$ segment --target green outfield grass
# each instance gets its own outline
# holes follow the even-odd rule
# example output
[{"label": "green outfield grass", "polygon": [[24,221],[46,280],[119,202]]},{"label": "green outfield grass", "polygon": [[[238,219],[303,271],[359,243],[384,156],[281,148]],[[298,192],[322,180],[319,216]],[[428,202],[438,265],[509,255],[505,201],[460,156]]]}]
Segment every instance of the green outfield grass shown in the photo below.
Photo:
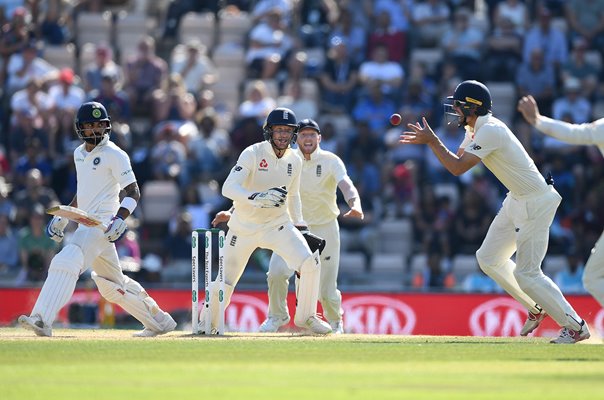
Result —
[{"label": "green outfield grass", "polygon": [[14,328],[0,328],[0,400],[58,399],[159,399],[163,400],[224,399],[369,399],[582,399],[604,399],[604,347],[599,339],[575,345],[551,345],[543,338],[496,338],[352,335],[313,337],[284,334],[262,335],[228,335],[224,337],[193,337],[183,332],[175,332],[159,338],[134,339],[130,337],[133,331],[117,330],[56,330],[54,338],[37,338],[30,332]]}]

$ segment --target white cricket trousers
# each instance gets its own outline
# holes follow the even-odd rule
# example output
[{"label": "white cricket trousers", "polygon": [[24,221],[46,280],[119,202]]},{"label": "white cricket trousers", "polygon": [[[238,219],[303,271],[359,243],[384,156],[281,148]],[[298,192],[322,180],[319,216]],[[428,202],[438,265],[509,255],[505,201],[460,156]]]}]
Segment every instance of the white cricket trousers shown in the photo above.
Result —
[{"label": "white cricket trousers", "polygon": [[598,240],[592,249],[591,254],[586,264],[583,276],[583,284],[587,291],[604,307],[604,232]]},{"label": "white cricket trousers", "polygon": [[[319,300],[322,306],[325,318],[331,323],[341,321],[343,313],[341,292],[337,289],[337,278],[339,270],[340,250],[339,222],[335,219],[326,224],[308,226],[310,231],[326,240],[326,246],[321,255],[321,266]],[[287,303],[287,298],[289,279],[294,272],[293,268],[289,268],[284,259],[273,252],[269,265],[269,270],[267,274],[269,302],[269,309],[268,316],[281,319],[286,318],[289,314]]]},{"label": "white cricket trousers", "polygon": [[[484,240],[476,255],[481,269],[501,286],[508,293],[533,313],[540,311],[534,305],[539,305],[561,326],[578,329],[578,324],[581,320],[554,282],[542,272],[541,265],[546,253],[549,237],[549,229],[561,200],[560,196],[552,185],[544,191],[526,196],[514,196],[508,193],[499,212],[491,224]],[[510,259],[516,252],[516,263]]]}]

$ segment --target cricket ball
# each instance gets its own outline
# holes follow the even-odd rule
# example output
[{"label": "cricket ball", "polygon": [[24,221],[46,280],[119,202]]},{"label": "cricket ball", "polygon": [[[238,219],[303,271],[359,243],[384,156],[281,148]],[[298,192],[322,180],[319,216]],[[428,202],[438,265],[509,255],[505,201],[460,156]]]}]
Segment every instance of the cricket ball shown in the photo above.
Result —
[{"label": "cricket ball", "polygon": [[397,126],[401,123],[402,119],[401,115],[397,113],[395,113],[391,115],[389,120],[390,122],[393,126]]}]

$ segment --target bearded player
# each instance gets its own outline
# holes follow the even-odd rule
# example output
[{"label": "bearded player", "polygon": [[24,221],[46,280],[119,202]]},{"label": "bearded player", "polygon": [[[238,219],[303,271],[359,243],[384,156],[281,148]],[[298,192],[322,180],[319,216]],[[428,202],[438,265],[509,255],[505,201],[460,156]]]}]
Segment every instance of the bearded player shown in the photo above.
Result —
[{"label": "bearded player", "polygon": [[[533,161],[517,138],[504,123],[491,114],[492,103],[490,93],[485,84],[471,80],[459,84],[449,99],[447,114],[455,116],[459,126],[466,128],[466,137],[456,155],[447,149],[429,126],[424,117],[422,123],[408,124],[409,131],[402,133],[400,142],[404,144],[426,144],[446,168],[455,175],[461,175],[481,161],[501,182],[509,190],[500,210],[491,224],[484,240],[476,255],[480,268],[529,311],[528,317],[520,335],[526,335],[536,328],[547,314],[561,327],[560,336],[550,342],[558,344],[572,344],[590,337],[588,325],[576,312],[553,281],[542,272],[541,265],[546,253],[549,236],[549,229],[562,198],[555,189],[551,179],[544,179]],[[510,258],[516,253],[515,262]]]},{"label": "bearded player", "polygon": [[[30,316],[23,315],[18,318],[19,324],[39,336],[52,336],[52,325],[59,311],[71,297],[80,274],[90,265],[93,271],[91,275],[103,297],[109,301],[120,306],[143,324],[144,329],[133,336],[150,337],[173,331],[177,324],[169,314],[161,310],[140,284],[123,274],[114,243],[122,237],[127,228],[125,220],[134,211],[140,198],[140,191],[127,154],[110,141],[111,123],[105,107],[96,101],[81,104],[76,116],[74,125],[77,136],[85,142],[73,151],[77,177],[77,189],[76,196],[69,205],[79,208],[108,225],[106,230],[80,225],[75,232],[72,239],[52,260],[46,279]],[[56,242],[62,242],[64,235],[64,230],[68,223],[67,219],[55,215],[48,225],[45,233]]]},{"label": "bearded player", "polygon": [[[327,334],[332,332],[332,327],[316,314],[321,268],[319,253],[323,243],[311,239],[307,224],[303,219],[300,196],[300,177],[302,170],[302,161],[289,146],[295,141],[298,127],[295,114],[287,108],[276,108],[268,114],[263,129],[265,140],[248,147],[242,152],[223,185],[222,194],[233,201],[233,210],[229,223],[224,257],[225,307],[229,304],[234,289],[243,272],[251,254],[257,247],[269,249],[283,258],[300,276],[297,308],[294,319],[295,324],[316,334]],[[218,283],[214,282],[210,285],[212,330],[218,326]],[[205,326],[206,308],[201,313],[201,327]]]}]

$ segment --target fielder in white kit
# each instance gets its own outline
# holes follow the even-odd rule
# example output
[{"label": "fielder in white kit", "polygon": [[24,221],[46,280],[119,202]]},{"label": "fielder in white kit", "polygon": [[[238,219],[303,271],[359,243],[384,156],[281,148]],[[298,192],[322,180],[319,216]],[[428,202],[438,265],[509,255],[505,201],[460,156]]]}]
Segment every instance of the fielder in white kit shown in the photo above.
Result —
[{"label": "fielder in white kit", "polygon": [[[492,104],[490,92],[486,86],[476,81],[464,81],[457,86],[453,96],[448,98],[451,103],[444,106],[452,110],[446,114],[456,116],[460,125],[466,128],[466,138],[461,144],[457,155],[449,151],[435,134],[423,117],[422,123],[408,124],[409,131],[402,133],[400,144],[427,144],[445,167],[456,176],[464,173],[481,161],[501,182],[509,191],[502,207],[493,221],[481,246],[476,254],[481,269],[527,309],[529,313],[527,321],[521,331],[521,335],[526,335],[534,330],[546,315],[550,315],[562,328],[559,337],[550,342],[561,344],[572,344],[591,337],[587,324],[575,311],[552,280],[541,272],[541,265],[546,253],[549,236],[549,229],[562,198],[551,185],[545,181],[532,160],[516,137],[504,123],[492,116],[491,111]],[[516,252],[516,263],[510,259]]]},{"label": "fielder in white kit", "polygon": [[[127,226],[124,220],[133,212],[140,198],[140,191],[127,154],[109,140],[111,129],[110,119],[104,106],[96,101],[81,104],[76,116],[74,126],[78,137],[85,142],[73,151],[77,177],[77,189],[76,196],[69,205],[84,210],[107,225],[107,230],[80,225],[74,233],[71,241],[53,258],[46,279],[30,316],[23,315],[18,318],[19,324],[39,336],[52,336],[52,325],[59,311],[71,297],[80,274],[91,266],[93,271],[91,275],[103,297],[127,311],[144,325],[144,329],[133,336],[150,337],[173,331],[177,324],[169,314],[161,310],[140,284],[123,274],[114,242],[125,233]],[[68,223],[67,219],[55,216],[48,224],[46,232],[54,241],[61,242],[64,236],[64,230]],[[120,190],[124,199],[119,202]]]},{"label": "fielder in white kit", "polygon": [[[298,125],[297,153],[303,160],[300,190],[302,213],[310,231],[326,240],[326,247],[321,251],[320,299],[324,315],[337,335],[344,332],[342,317],[342,296],[337,287],[337,279],[339,267],[340,245],[339,226],[337,220],[339,209],[336,202],[336,191],[339,187],[350,209],[343,217],[364,219],[363,212],[358,192],[348,175],[344,164],[338,156],[320,148],[321,135],[319,125],[313,119],[303,119]],[[259,327],[259,332],[275,332],[290,321],[287,299],[289,280],[293,272],[282,257],[273,252],[270,262],[267,276],[269,304],[268,318]],[[213,225],[229,220],[230,212],[224,211],[219,213],[213,221]]]},{"label": "fielder in white kit", "polygon": [[[278,254],[296,271],[300,273],[299,294],[294,323],[317,334],[332,333],[331,326],[316,315],[321,267],[319,256],[319,245],[314,245],[309,238],[308,227],[302,216],[300,196],[300,175],[302,171],[302,161],[290,146],[296,139],[297,123],[295,114],[287,108],[275,108],[267,117],[263,128],[265,140],[250,146],[244,150],[223,185],[222,194],[233,201],[234,210],[228,224],[229,228],[226,238],[226,248],[224,256],[225,307],[229,304],[233,292],[253,251],[258,247],[268,249]],[[218,326],[218,282],[210,284],[210,295],[216,300],[211,302],[212,331]],[[201,327],[205,326],[206,308],[201,313]]]},{"label": "fielder in white kit", "polygon": [[[541,115],[534,97],[528,95],[519,100],[518,109],[523,115],[526,121],[545,134],[568,143],[578,145],[596,145],[604,155],[604,118],[595,121],[591,123],[579,124],[571,124],[563,121],[555,120]],[[583,277],[583,284],[586,289],[604,308],[604,232],[598,240],[592,249],[591,254],[585,266]]]}]

